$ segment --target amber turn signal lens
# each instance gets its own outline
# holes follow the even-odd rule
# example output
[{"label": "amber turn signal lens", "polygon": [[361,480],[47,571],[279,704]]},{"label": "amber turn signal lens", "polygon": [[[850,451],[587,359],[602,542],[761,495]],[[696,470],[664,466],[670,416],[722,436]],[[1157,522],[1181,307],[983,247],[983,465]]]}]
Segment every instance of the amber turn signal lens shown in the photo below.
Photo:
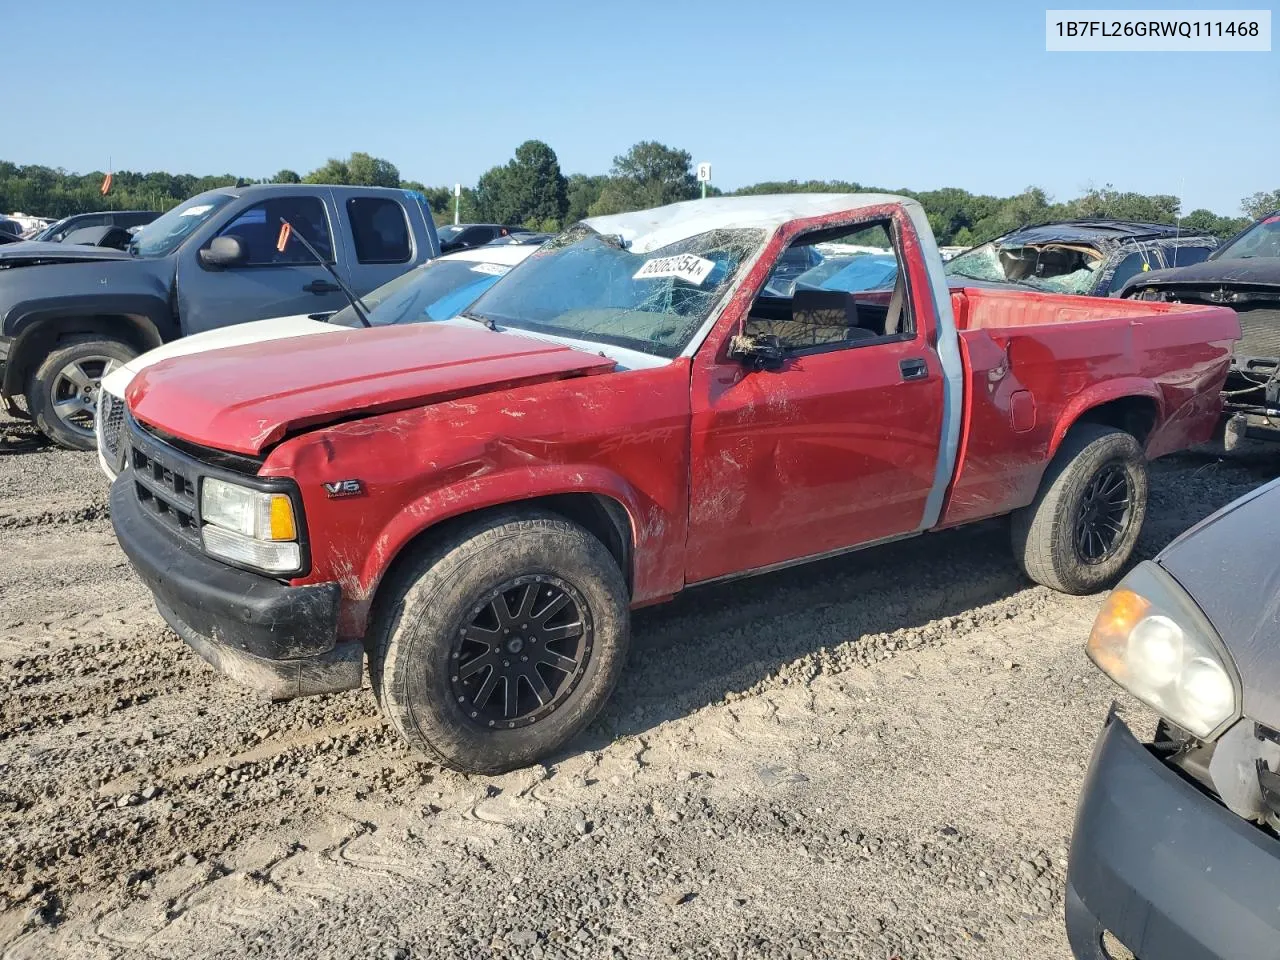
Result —
[{"label": "amber turn signal lens", "polygon": [[1135,592],[1122,587],[1113,591],[1096,618],[1088,640],[1087,650],[1097,665],[1113,677],[1117,677],[1123,668],[1123,658],[1130,635],[1135,627],[1151,608],[1150,602]]},{"label": "amber turn signal lens", "polygon": [[287,495],[275,494],[271,496],[269,515],[270,539],[276,541],[290,541],[296,539],[296,528],[291,500]]}]

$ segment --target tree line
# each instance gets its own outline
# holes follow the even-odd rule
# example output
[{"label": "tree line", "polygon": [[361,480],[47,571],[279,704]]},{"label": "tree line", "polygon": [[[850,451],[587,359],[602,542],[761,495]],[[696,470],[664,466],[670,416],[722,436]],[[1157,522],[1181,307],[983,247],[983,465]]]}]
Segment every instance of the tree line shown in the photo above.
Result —
[{"label": "tree line", "polygon": [[[552,232],[586,217],[636,210],[701,196],[690,152],[645,140],[615,158],[608,174],[564,174],[554,150],[543,141],[529,140],[517,147],[510,161],[487,170],[474,185],[464,187],[458,200],[462,222],[494,222]],[[1080,217],[1099,217],[1181,224],[1188,233],[1208,233],[1225,239],[1251,220],[1280,207],[1280,190],[1256,193],[1240,200],[1244,217],[1223,216],[1202,208],[1183,214],[1176,196],[1117,191],[1110,184],[1068,201],[1054,202],[1042,188],[1031,186],[1011,197],[974,194],[954,186],[931,191],[889,190],[853,181],[788,181],[759,182],[733,192],[738,195],[798,192],[891,192],[919,199],[940,244],[965,246],[983,242],[1025,224]],[[422,192],[439,223],[452,222],[455,200],[452,186],[430,186],[402,179],[394,163],[357,151],[345,159],[332,159],[305,175],[283,168],[267,181],[253,181],[229,174],[199,177],[184,173],[114,171],[110,192],[101,194],[104,171],[74,174],[61,169],[0,161],[0,211],[55,217],[107,209],[167,209],[206,189],[253,182],[342,184],[396,187]]]}]

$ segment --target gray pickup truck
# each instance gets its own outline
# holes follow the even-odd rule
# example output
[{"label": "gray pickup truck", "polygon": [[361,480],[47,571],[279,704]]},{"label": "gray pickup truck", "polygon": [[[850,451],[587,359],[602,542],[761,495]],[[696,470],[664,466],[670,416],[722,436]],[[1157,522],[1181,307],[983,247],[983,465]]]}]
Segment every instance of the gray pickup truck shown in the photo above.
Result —
[{"label": "gray pickup truck", "polygon": [[[413,191],[384,188],[291,184],[219,188],[195,196],[144,227],[126,250],[31,242],[0,246],[0,397],[13,415],[30,417],[51,440],[72,449],[93,449],[93,421],[100,381],[111,369],[148,350],[179,337],[237,323],[294,315],[326,316],[347,305],[341,287],[300,243],[276,247],[282,218],[308,240],[358,296],[439,255],[440,244],[425,197]],[[25,412],[13,401],[25,395]]]}]

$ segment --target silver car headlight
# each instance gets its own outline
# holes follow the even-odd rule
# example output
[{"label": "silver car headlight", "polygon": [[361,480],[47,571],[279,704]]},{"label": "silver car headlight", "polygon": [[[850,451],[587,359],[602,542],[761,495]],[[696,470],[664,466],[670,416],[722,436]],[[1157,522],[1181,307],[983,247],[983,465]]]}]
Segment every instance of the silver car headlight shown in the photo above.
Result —
[{"label": "silver car headlight", "polygon": [[1087,644],[1088,655],[1108,676],[1171,722],[1203,740],[1218,734],[1239,713],[1239,679],[1216,631],[1186,591],[1159,565],[1148,560],[1137,567],[1116,586],[1096,619]]},{"label": "silver car headlight", "polygon": [[296,572],[301,566],[301,549],[292,497],[283,493],[259,491],[215,478],[205,478],[201,484],[201,536],[206,551],[211,555],[274,573]]}]

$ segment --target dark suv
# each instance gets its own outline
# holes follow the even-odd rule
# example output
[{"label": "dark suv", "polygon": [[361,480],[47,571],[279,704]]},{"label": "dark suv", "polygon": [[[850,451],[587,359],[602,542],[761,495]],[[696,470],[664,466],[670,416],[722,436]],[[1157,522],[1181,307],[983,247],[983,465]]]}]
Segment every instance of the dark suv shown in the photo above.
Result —
[{"label": "dark suv", "polygon": [[77,230],[93,227],[115,226],[127,229],[148,224],[160,216],[160,212],[150,211],[101,211],[74,215],[64,218],[52,224],[31,239],[48,242],[62,242],[71,233]]},{"label": "dark suv", "polygon": [[443,253],[479,246],[510,234],[527,232],[523,228],[494,224],[455,224],[437,227]]}]

